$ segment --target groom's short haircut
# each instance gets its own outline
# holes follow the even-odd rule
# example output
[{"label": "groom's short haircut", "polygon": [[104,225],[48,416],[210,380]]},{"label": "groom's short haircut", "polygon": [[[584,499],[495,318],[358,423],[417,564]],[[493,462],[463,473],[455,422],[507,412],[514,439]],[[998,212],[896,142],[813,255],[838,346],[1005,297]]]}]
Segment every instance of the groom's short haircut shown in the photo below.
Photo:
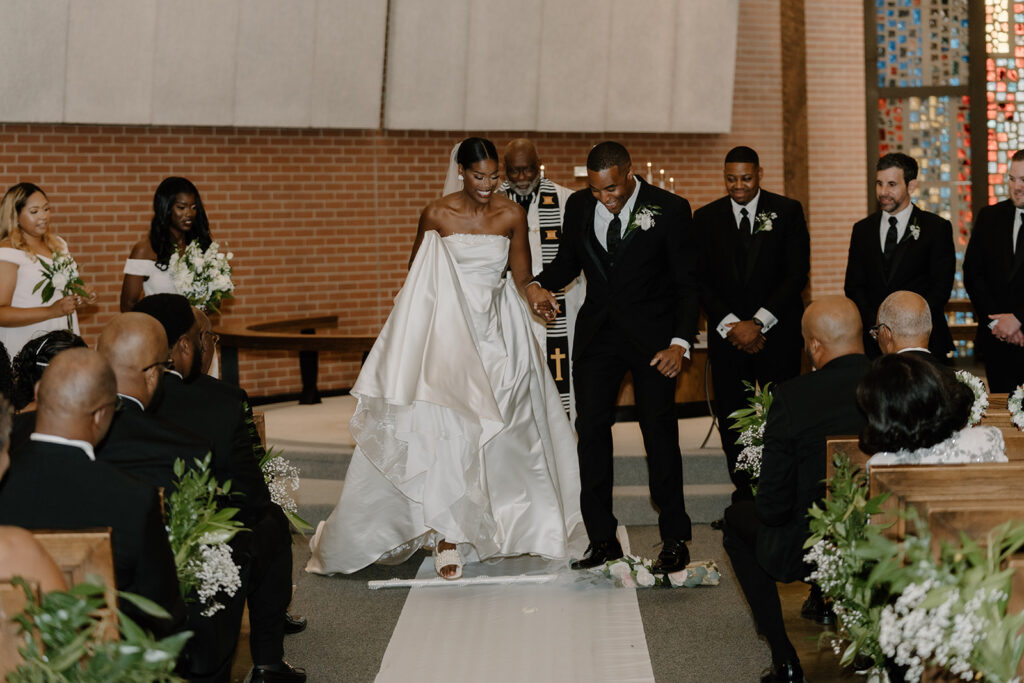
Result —
[{"label": "groom's short haircut", "polygon": [[162,324],[167,337],[168,347],[173,348],[179,339],[190,331],[196,321],[192,308],[187,298],[179,294],[165,293],[160,293],[144,297],[133,307],[133,311],[148,314]]},{"label": "groom's short haircut", "polygon": [[587,162],[587,169],[591,171],[603,171],[613,167],[620,168],[627,166],[632,162],[629,154],[625,147],[619,143],[612,141],[606,141],[594,146],[588,155]]},{"label": "groom's short haircut", "polygon": [[755,150],[746,146],[738,146],[731,149],[725,157],[724,164],[736,163],[743,164],[748,163],[752,164],[756,167],[759,167],[759,156]]},{"label": "groom's short haircut", "polygon": [[905,184],[917,178],[919,169],[918,164],[915,159],[905,154],[896,152],[898,153],[889,153],[881,157],[876,164],[876,171],[880,172],[886,170],[893,168],[899,168],[902,170]]}]

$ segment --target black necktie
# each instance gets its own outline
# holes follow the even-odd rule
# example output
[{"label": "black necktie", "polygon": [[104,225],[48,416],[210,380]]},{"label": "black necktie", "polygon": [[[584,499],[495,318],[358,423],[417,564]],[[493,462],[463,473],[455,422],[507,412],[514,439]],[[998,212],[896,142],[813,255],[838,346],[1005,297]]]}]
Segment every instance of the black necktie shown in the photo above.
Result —
[{"label": "black necktie", "polygon": [[739,244],[739,248],[736,253],[736,257],[737,265],[741,275],[745,277],[747,260],[747,251],[751,241],[751,225],[748,210],[743,206],[740,211],[741,216],[738,229]]},{"label": "black necktie", "polygon": [[621,221],[618,214],[614,214],[612,219],[609,223],[606,238],[607,250],[610,256],[614,257],[621,240]]},{"label": "black necktie", "polygon": [[751,233],[751,226],[748,211],[745,207],[740,210],[741,216],[739,224],[739,230],[742,238],[750,237]]},{"label": "black necktie", "polygon": [[1024,227],[1024,216],[1021,216],[1021,211],[1017,211],[1015,217],[1017,222],[1020,226],[1018,230],[1014,246],[1014,254],[1017,255],[1024,253]]},{"label": "black necktie", "polygon": [[883,259],[883,264],[886,274],[889,274],[896,245],[898,232],[897,227],[898,222],[896,216],[890,216],[888,220],[889,226],[885,240],[885,244],[882,255]]}]

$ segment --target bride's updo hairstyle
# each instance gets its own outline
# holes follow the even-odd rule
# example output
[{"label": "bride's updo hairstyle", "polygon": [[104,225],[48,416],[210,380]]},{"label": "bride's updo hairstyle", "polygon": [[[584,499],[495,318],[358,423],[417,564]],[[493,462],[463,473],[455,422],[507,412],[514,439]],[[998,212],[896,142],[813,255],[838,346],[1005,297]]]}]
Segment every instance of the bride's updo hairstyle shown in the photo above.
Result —
[{"label": "bride's updo hairstyle", "polygon": [[494,144],[490,140],[478,137],[470,137],[461,142],[457,153],[456,160],[463,169],[468,169],[475,163],[487,159],[498,161],[498,155]]},{"label": "bride's updo hairstyle", "polygon": [[171,255],[176,247],[170,231],[172,209],[178,194],[189,194],[195,197],[196,213],[189,233],[185,235],[186,245],[197,239],[204,252],[209,247],[212,240],[207,215],[199,191],[190,180],[180,177],[168,177],[159,184],[153,198],[153,216],[150,227],[149,238],[152,249],[157,254],[156,263],[161,270],[166,270]]},{"label": "bride's updo hairstyle", "polygon": [[911,451],[932,446],[945,440],[967,424],[974,398],[973,392],[950,372],[944,371],[928,361],[910,354],[887,354],[875,360],[857,387],[857,402],[868,421],[860,435],[859,444],[862,451],[869,455],[879,452]]}]

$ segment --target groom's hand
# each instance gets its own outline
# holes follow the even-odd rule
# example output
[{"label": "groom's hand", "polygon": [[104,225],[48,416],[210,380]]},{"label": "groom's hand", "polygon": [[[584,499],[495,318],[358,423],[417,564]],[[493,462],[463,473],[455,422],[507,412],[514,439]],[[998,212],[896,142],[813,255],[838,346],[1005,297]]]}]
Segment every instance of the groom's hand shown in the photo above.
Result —
[{"label": "groom's hand", "polygon": [[650,366],[656,366],[658,371],[665,376],[671,378],[677,377],[681,371],[685,363],[690,361],[684,356],[685,352],[684,347],[674,344],[669,347],[656,353],[650,363]]},{"label": "groom's hand", "polygon": [[545,289],[535,282],[532,282],[526,286],[525,294],[531,310],[536,314],[549,321],[554,319],[558,310],[557,300],[551,292]]}]

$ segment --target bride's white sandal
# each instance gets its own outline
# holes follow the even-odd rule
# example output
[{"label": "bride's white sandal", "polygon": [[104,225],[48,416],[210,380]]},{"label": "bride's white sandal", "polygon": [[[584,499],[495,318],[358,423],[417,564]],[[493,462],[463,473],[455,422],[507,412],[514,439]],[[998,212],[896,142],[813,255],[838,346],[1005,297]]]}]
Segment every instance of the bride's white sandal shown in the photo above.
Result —
[{"label": "bride's white sandal", "polygon": [[[446,580],[454,580],[462,577],[463,569],[463,560],[459,551],[455,548],[451,548],[443,550],[439,550],[435,547],[433,558],[435,570],[438,576]],[[456,566],[455,572],[450,576],[444,576],[440,573],[443,568],[450,566]]]}]

